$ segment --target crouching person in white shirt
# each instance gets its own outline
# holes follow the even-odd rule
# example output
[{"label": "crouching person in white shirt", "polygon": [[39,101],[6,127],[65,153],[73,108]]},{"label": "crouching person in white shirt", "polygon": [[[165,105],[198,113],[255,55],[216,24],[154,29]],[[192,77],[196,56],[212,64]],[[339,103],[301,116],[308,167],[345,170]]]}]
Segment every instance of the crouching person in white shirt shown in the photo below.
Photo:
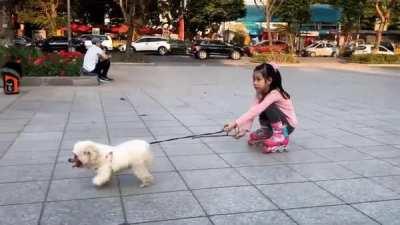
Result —
[{"label": "crouching person in white shirt", "polygon": [[113,80],[107,76],[108,71],[110,66],[110,58],[111,56],[106,54],[100,47],[101,46],[101,42],[99,38],[93,38],[92,41],[93,45],[89,47],[84,57],[83,66],[83,71],[86,72],[93,73],[97,74],[98,78],[99,81],[104,82],[109,82]]}]

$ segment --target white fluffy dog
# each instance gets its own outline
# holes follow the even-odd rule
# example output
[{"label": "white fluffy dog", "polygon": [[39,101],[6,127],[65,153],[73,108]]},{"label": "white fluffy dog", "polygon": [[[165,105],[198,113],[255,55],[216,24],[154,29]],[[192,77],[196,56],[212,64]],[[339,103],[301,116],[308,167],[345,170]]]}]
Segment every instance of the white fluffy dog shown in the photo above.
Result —
[{"label": "white fluffy dog", "polygon": [[152,165],[153,160],[153,156],[150,150],[150,146],[146,141],[138,140],[131,140],[116,146],[111,146],[97,143],[90,141],[80,141],[75,144],[73,150],[74,158],[67,161],[74,163],[73,167],[83,167],[95,170],[97,174],[92,181],[95,186],[100,186],[110,181],[112,174],[124,169],[131,168],[135,176],[142,182],[141,187],[149,186],[153,181],[153,177],[149,171]]}]

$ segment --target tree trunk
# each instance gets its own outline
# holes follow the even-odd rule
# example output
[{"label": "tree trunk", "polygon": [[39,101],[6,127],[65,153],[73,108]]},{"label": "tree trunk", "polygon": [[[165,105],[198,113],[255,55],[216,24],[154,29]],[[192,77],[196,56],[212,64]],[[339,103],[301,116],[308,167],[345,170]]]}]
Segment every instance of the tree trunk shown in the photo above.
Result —
[{"label": "tree trunk", "polygon": [[50,26],[50,30],[53,35],[56,35],[57,33],[57,23],[56,25],[57,12],[58,4],[54,1],[50,3],[50,17],[48,18],[49,20]]},{"label": "tree trunk", "polygon": [[382,35],[384,31],[386,26],[389,24],[390,20],[391,9],[395,7],[396,0],[391,0],[389,4],[385,9],[380,5],[381,1],[380,0],[376,0],[375,5],[376,13],[378,14],[378,18],[380,22],[378,29],[376,32],[375,46],[374,53],[376,53],[379,51],[379,47],[382,40]]},{"label": "tree trunk", "polygon": [[55,36],[57,31],[57,28],[56,19],[58,15],[57,10],[58,6],[58,2],[53,0],[53,1],[48,2],[44,2],[40,3],[45,15],[48,22],[48,29],[50,36]]},{"label": "tree trunk", "polygon": [[272,18],[270,14],[271,14],[270,6],[270,2],[271,1],[267,0],[265,2],[265,14],[267,30],[267,34],[269,42],[269,46],[271,46],[273,45],[272,40],[271,23],[271,20]]},{"label": "tree trunk", "polygon": [[[15,35],[14,26],[12,19],[12,14],[13,10],[12,9],[13,5],[3,2],[0,6],[0,38],[2,43],[0,44],[5,45],[10,45],[13,43],[14,35]],[[3,24],[5,24],[4,26],[3,28]]]},{"label": "tree trunk", "polygon": [[271,23],[271,18],[272,17],[268,16],[267,23],[267,28],[268,26],[267,30],[268,34],[269,45],[271,46],[273,45],[272,38]]},{"label": "tree trunk", "polygon": [[127,20],[129,27],[127,39],[126,48],[126,55],[131,55],[133,52],[131,45],[133,39],[135,28],[134,17],[136,13],[136,7],[135,1],[130,1],[130,3],[128,7],[127,18],[128,16]]},{"label": "tree trunk", "polygon": [[135,30],[135,26],[134,19],[136,12],[136,0],[114,0],[120,7],[122,13],[126,24],[129,26],[127,37],[126,45],[126,49],[125,53],[127,56],[132,54],[132,49],[131,45]]},{"label": "tree trunk", "polygon": [[382,40],[382,34],[384,29],[384,25],[381,25],[384,23],[380,24],[377,33],[376,31],[375,47],[374,51],[372,52],[377,53],[378,53],[380,44]]},{"label": "tree trunk", "polygon": [[130,55],[133,53],[132,44],[131,46],[135,30],[135,26],[133,20],[133,19],[130,20],[128,24],[129,26],[127,38],[126,45],[126,55]]}]

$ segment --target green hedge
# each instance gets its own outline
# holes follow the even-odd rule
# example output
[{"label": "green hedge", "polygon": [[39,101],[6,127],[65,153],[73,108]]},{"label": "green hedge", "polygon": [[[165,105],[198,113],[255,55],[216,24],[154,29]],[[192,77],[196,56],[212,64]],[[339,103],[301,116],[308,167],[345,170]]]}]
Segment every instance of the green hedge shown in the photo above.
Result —
[{"label": "green hedge", "polygon": [[[0,66],[4,65],[5,61],[11,56],[16,56],[21,59],[21,62],[24,76],[79,76],[82,63],[82,56],[64,56],[70,53],[54,53],[43,54],[39,49],[33,48],[27,48],[11,47],[7,48],[3,47],[0,47]],[[70,54],[74,55],[74,51]]]},{"label": "green hedge", "polygon": [[364,54],[360,55],[352,55],[350,59],[350,62],[356,63],[375,64],[400,64],[400,55],[393,55],[375,54]]},{"label": "green hedge", "polygon": [[4,47],[0,47],[0,66],[4,64],[7,59],[11,56],[15,56],[21,59],[23,65],[30,63],[33,59],[40,57],[43,55],[41,51],[39,49],[26,47],[25,48],[15,47],[7,47],[9,48]]},{"label": "green hedge", "polygon": [[255,55],[251,58],[251,62],[262,63],[267,62],[286,63],[299,63],[297,57],[291,54],[275,53],[264,53]]}]

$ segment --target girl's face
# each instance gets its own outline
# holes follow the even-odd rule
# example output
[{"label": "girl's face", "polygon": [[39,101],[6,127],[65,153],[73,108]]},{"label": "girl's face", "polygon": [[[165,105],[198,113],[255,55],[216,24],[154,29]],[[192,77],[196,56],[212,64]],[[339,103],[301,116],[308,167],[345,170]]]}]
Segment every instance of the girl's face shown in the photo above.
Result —
[{"label": "girl's face", "polygon": [[264,79],[264,78],[261,73],[257,72],[254,72],[253,77],[253,83],[254,89],[255,89],[257,93],[261,94],[266,93],[269,91],[270,85],[272,81],[272,79],[270,78]]}]

